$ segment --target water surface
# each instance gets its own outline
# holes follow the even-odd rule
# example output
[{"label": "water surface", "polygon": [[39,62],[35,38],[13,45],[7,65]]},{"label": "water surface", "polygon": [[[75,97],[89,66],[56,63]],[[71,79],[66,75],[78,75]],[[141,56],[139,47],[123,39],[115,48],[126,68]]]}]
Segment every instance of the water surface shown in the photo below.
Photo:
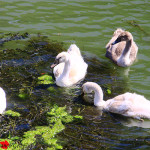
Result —
[{"label": "water surface", "polygon": [[[70,89],[59,88],[54,85],[57,93],[53,94],[46,89],[37,87],[33,90],[34,96],[29,100],[35,102],[42,102],[43,99],[47,101],[53,100],[60,106],[66,105],[72,114],[78,114],[83,115],[84,119],[83,123],[78,125],[72,124],[68,125],[65,131],[59,135],[67,141],[63,148],[70,149],[140,149],[150,149],[150,141],[149,128],[145,128],[138,121],[128,120],[126,118],[118,117],[108,113],[104,113],[101,115],[100,111],[92,105],[85,104],[78,96],[81,94],[81,86],[84,82],[89,81],[96,82],[102,86],[106,99],[128,91],[137,93],[143,95],[148,99],[150,99],[150,62],[149,64],[150,58],[149,52],[150,46],[150,19],[149,21],[150,12],[149,7],[150,1],[146,0],[141,1],[137,0],[132,1],[98,0],[75,1],[69,0],[60,1],[38,0],[23,0],[25,1],[13,0],[10,1],[2,0],[0,2],[0,29],[1,35],[4,33],[22,33],[27,32],[31,35],[35,35],[38,33],[48,37],[53,40],[64,42],[64,48],[67,49],[71,43],[77,44],[89,65],[87,77],[80,84]],[[36,51],[33,55],[25,53],[16,53],[8,57],[2,50],[13,49],[26,47],[25,40],[18,40],[5,43],[0,47],[1,55],[1,64],[0,85],[6,90],[8,99],[8,107],[14,110],[14,103],[26,107],[30,104],[28,98],[26,101],[22,101],[16,96],[20,89],[27,87],[31,87],[33,79],[39,76],[43,72],[51,74],[50,65],[53,62],[54,58],[50,53],[39,53],[37,58]],[[112,36],[113,32],[118,28],[122,28],[131,32],[139,49],[137,60],[130,68],[121,68],[112,63],[109,59],[105,58],[105,46]],[[111,89],[111,94],[106,93],[108,88]],[[96,61],[92,58],[96,56]],[[135,128],[135,123],[139,125]],[[62,96],[60,98],[60,92]]]}]

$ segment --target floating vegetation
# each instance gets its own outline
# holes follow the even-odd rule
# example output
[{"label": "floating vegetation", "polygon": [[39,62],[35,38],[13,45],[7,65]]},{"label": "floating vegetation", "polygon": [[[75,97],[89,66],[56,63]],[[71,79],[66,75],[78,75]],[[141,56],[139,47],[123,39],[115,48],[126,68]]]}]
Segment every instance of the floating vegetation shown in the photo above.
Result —
[{"label": "floating vegetation", "polygon": [[6,111],[5,110],[5,115],[8,115],[14,117],[20,117],[22,115],[20,113],[10,110]]},{"label": "floating vegetation", "polygon": [[107,89],[107,93],[110,94],[111,94],[111,90],[109,89]]},{"label": "floating vegetation", "polygon": [[[73,116],[66,112],[66,107],[59,107],[56,105],[54,105],[47,113],[43,114],[43,119],[44,117],[47,123],[45,125],[41,126],[36,126],[31,130],[23,133],[23,136],[16,136],[9,134],[10,135],[6,138],[1,138],[0,141],[8,141],[9,145],[8,150],[22,150],[27,148],[30,149],[48,149],[46,150],[53,149],[63,149],[63,147],[60,142],[58,137],[56,135],[65,129],[65,124],[71,122],[75,120],[78,121],[82,119],[82,117],[80,116]],[[12,116],[15,116],[20,117],[19,113],[9,110],[6,114],[10,114],[10,112]]]},{"label": "floating vegetation", "polygon": [[[32,36],[27,33],[21,33],[23,34],[17,33],[10,33],[8,34],[1,34],[0,41],[0,53],[3,58],[10,59],[22,59],[20,58],[26,59],[30,59],[36,56],[40,56],[45,54],[54,55],[55,55],[62,51],[66,51],[65,50],[63,47],[63,43],[61,42],[54,41],[50,39],[46,36],[39,35],[34,35]],[[1,60],[2,58],[2,57],[0,58]],[[16,42],[17,39],[17,44]],[[27,40],[24,40],[25,39]]]},{"label": "floating vegetation", "polygon": [[51,40],[46,36],[42,36],[40,35],[39,37],[39,35],[36,37],[31,37],[30,40],[27,41],[27,45],[26,50],[27,48],[31,51],[29,52],[35,51],[41,54],[42,52],[42,54],[44,53],[48,53],[48,52],[52,54],[56,54],[55,55],[62,51],[66,51],[65,50],[63,47],[63,43],[61,42],[59,42]]},{"label": "floating vegetation", "polygon": [[22,33],[12,33],[4,34],[0,34],[0,45],[2,46],[4,43],[15,40],[20,40],[25,39],[29,37],[29,33],[25,32],[25,33],[20,34]]},{"label": "floating vegetation", "polygon": [[44,75],[43,75],[39,77],[38,78],[38,84],[53,84],[54,82],[54,81],[52,77],[52,76],[46,74]]}]

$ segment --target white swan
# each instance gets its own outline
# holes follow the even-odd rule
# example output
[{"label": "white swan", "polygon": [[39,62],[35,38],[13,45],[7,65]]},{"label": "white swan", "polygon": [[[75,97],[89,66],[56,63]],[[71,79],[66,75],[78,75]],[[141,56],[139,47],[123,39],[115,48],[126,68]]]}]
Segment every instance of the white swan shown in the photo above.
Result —
[{"label": "white swan", "polygon": [[[81,55],[80,49],[75,45],[77,44],[71,44],[68,50],[67,51],[68,53],[75,57],[81,57],[79,58],[83,59]],[[56,78],[60,76],[60,74],[62,74],[64,67],[64,62],[62,63],[60,63],[54,67],[53,72],[53,73],[55,77]]]},{"label": "white swan", "polygon": [[112,38],[108,43],[106,46],[107,51],[105,56],[109,58],[115,63],[119,66],[124,67],[126,67],[132,65],[136,58],[138,50],[138,48],[134,41],[133,42],[133,37],[131,33],[127,31],[121,30],[123,29],[118,28],[114,33]]},{"label": "white swan", "polygon": [[85,77],[87,70],[88,65],[84,62],[84,60],[79,57],[74,57],[74,55],[72,55],[67,52],[62,52],[60,53],[56,56],[56,58],[54,64],[51,65],[51,68],[55,67],[58,64],[64,62],[64,68],[62,74],[56,78],[56,84],[59,86],[64,87],[68,87],[72,85],[77,83],[79,81]]},{"label": "white swan", "polygon": [[90,92],[94,91],[94,105],[96,106],[100,106],[105,110],[113,113],[120,114],[124,116],[132,117],[137,119],[146,118],[150,119],[150,101],[144,98],[145,97],[134,93],[128,93],[128,92],[117,96],[113,98],[106,101],[103,100],[103,92],[100,86],[97,84],[93,82],[87,82],[81,87],[83,88],[83,92],[88,93],[92,93]]},{"label": "white swan", "polygon": [[6,95],[4,90],[0,87],[0,114],[1,114],[5,111],[6,107]]}]

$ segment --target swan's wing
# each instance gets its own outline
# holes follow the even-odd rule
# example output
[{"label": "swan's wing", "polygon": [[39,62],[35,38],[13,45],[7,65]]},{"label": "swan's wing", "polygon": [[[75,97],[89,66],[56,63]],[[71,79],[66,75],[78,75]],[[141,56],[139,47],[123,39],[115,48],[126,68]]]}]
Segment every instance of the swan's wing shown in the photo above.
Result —
[{"label": "swan's wing", "polygon": [[113,99],[111,99],[111,103],[110,101],[109,106],[108,104],[106,110],[113,113],[124,115],[130,110],[129,106],[130,105],[125,102],[124,104],[122,101],[116,101]]},{"label": "swan's wing", "polygon": [[136,58],[138,50],[138,48],[135,42],[133,42],[131,49],[130,58],[132,63]]},{"label": "swan's wing", "polygon": [[112,99],[107,101],[107,110],[113,113],[117,113],[118,114],[125,115],[126,117],[126,115],[130,110],[131,112],[131,107],[133,102],[131,98],[132,93],[131,95],[131,93],[126,93],[115,97]]}]

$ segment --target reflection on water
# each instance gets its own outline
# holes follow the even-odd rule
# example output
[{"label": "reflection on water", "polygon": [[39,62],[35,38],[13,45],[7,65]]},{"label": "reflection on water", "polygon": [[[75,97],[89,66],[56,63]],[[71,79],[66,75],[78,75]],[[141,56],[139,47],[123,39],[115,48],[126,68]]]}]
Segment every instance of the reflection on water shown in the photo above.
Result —
[{"label": "reflection on water", "polygon": [[[114,1],[110,0],[80,1],[65,0],[61,2],[60,1],[38,0],[28,0],[24,1],[14,0],[9,1],[1,0],[0,32],[0,39],[2,35],[1,33],[18,32],[27,32],[34,35],[40,32],[43,35],[45,35],[54,40],[65,42],[64,47],[67,49],[72,42],[77,44],[85,55],[85,59],[89,66],[85,80],[76,86],[67,89],[58,87],[55,84],[50,86],[51,88],[36,85],[36,78],[42,73],[52,74],[50,66],[54,59],[50,52],[41,45],[39,50],[33,43],[32,48],[23,40],[9,41],[5,43],[1,41],[0,54],[1,65],[0,82],[0,86],[4,87],[7,94],[8,104],[8,109],[14,109],[18,108],[20,112],[29,111],[32,104],[35,108],[37,103],[45,103],[47,102],[56,103],[61,106],[67,105],[68,112],[81,115],[85,118],[81,124],[70,123],[60,135],[65,142],[63,148],[70,149],[150,149],[149,121],[139,122],[137,120],[119,117],[109,113],[103,112],[99,110],[91,104],[85,102],[80,98],[82,84],[88,81],[96,82],[103,88],[105,100],[128,91],[137,93],[143,95],[150,100],[150,81],[149,74],[150,74],[149,51],[150,47],[149,38],[150,31],[149,8],[150,1],[141,1],[137,0],[131,1]],[[139,47],[138,58],[136,62],[129,68],[122,68],[113,64],[109,59],[105,58],[105,46],[114,31],[119,27],[128,30],[132,33],[135,41]],[[17,96],[21,89],[26,91],[32,96],[24,100],[19,99]],[[111,94],[107,94],[107,89],[111,90]]]},{"label": "reflection on water", "polygon": [[150,120],[148,120],[140,121],[135,119],[129,118],[118,117],[120,118],[117,118],[118,121],[125,126],[130,127],[137,127],[146,128],[150,128]]}]

